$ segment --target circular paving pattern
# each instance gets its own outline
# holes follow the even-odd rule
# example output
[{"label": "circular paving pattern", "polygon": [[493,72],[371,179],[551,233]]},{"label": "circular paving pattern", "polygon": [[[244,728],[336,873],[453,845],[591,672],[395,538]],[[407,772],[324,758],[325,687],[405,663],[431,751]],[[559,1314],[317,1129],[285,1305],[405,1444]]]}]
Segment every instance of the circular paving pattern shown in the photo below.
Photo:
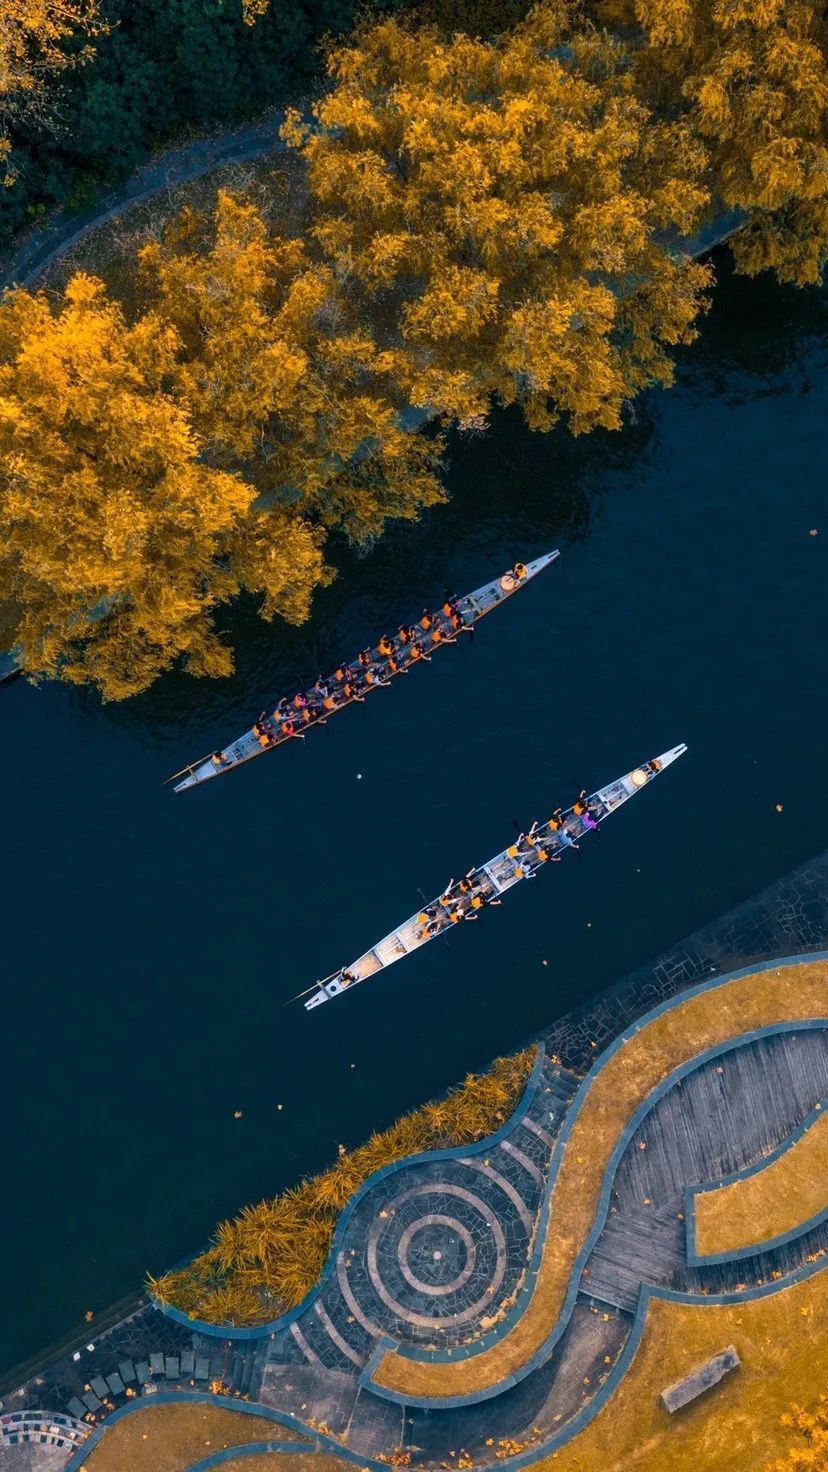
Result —
[{"label": "circular paving pattern", "polygon": [[[424,1293],[435,1296],[457,1292],[471,1276],[476,1263],[476,1248],[470,1232],[453,1217],[436,1213],[427,1219],[415,1221],[405,1229],[398,1243],[397,1254],[401,1273],[410,1286]],[[409,1258],[417,1264],[418,1269],[424,1276],[418,1277],[410,1265]],[[432,1247],[433,1241],[440,1244]]]},{"label": "circular paving pattern", "polygon": [[480,1317],[502,1285],[507,1265],[507,1247],[503,1227],[492,1207],[478,1193],[451,1182],[415,1186],[395,1197],[392,1208],[375,1218],[368,1232],[366,1259],[368,1278],[377,1297],[399,1320],[421,1330],[444,1327],[447,1320],[457,1327]]}]

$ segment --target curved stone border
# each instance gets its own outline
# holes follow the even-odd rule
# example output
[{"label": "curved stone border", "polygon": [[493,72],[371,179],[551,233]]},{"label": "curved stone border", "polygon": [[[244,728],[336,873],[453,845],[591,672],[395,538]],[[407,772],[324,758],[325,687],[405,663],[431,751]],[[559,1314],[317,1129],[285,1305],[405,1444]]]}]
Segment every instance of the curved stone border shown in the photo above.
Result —
[{"label": "curved stone border", "polygon": [[[246,1415],[250,1415],[295,1430],[303,1440],[280,1444],[292,1453],[312,1454],[316,1452],[330,1453],[362,1468],[371,1468],[378,1472],[388,1472],[388,1464],[358,1453],[323,1433],[313,1430],[309,1433],[309,1427],[298,1418],[286,1412],[281,1412],[264,1405],[224,1395],[216,1395],[203,1391],[163,1391],[128,1402],[106,1418],[93,1432],[82,1448],[67,1462],[64,1472],[84,1472],[84,1461],[98,1445],[110,1427],[123,1418],[164,1404],[193,1404],[219,1406]],[[238,1456],[239,1448],[227,1448],[228,1452],[232,1450]]]},{"label": "curved stone border", "polygon": [[[379,1182],[412,1165],[458,1160],[483,1153],[498,1145],[521,1121],[531,1106],[539,1083],[546,1056],[544,1043],[539,1041],[534,1063],[520,1100],[509,1119],[494,1133],[473,1144],[420,1152],[380,1168],[369,1176],[350,1199],[339,1217],[327,1258],[318,1281],[295,1309],[258,1326],[234,1326],[212,1324],[196,1319],[150,1295],[150,1299],[161,1312],[184,1327],[211,1337],[227,1339],[250,1340],[261,1338],[288,1327],[308,1310],[321,1290],[335,1272],[337,1256],[350,1220],[361,1201]],[[197,1252],[177,1264],[175,1270],[182,1269],[201,1254]]]},{"label": "curved stone border", "polygon": [[828,1220],[828,1201],[823,1209],[786,1232],[756,1242],[745,1247],[717,1253],[704,1254],[697,1251],[696,1217],[696,1197],[759,1175],[791,1150],[818,1120],[824,1118],[828,1105],[828,1099],[822,1099],[804,1118],[796,1129],[770,1153],[740,1170],[720,1179],[684,1189],[686,1245],[687,1264],[694,1267],[704,1267],[740,1261],[783,1246],[804,1235]]},{"label": "curved stone border", "polygon": [[[625,1377],[641,1341],[651,1301],[659,1299],[699,1306],[724,1306],[755,1301],[786,1290],[826,1269],[828,1258],[804,1264],[784,1281],[774,1281],[742,1291],[711,1295],[700,1295],[642,1285],[631,1329],[622,1351],[606,1379],[589,1402],[578,1411],[567,1424],[526,1451],[497,1462],[504,1472],[515,1472],[532,1465],[551,1452],[557,1451],[583,1430],[601,1412]],[[174,1403],[216,1404],[243,1414],[253,1415],[296,1430],[305,1439],[297,1442],[271,1444],[273,1449],[308,1455],[323,1452],[373,1472],[388,1472],[388,1463],[358,1452],[314,1429],[312,1441],[308,1439],[308,1427],[296,1417],[261,1404],[202,1392],[169,1391],[142,1398],[125,1404],[94,1430],[88,1440],[66,1464],[65,1472],[84,1472],[84,1461],[99,1443],[111,1425],[123,1417],[159,1405]],[[269,1445],[245,1443],[243,1448],[228,1448],[214,1455],[215,1459],[195,1463],[187,1472],[196,1472],[243,1455],[253,1455],[253,1446],[260,1452]]]},{"label": "curved stone border", "polygon": [[[229,1462],[249,1457],[259,1456],[274,1452],[280,1453],[295,1454],[300,1443],[271,1441],[256,1443],[245,1443],[239,1446],[222,1448],[188,1467],[187,1472],[207,1472],[211,1469]],[[306,1447],[306,1455],[328,1455],[327,1451],[314,1449],[310,1451]]]},{"label": "curved stone border", "polygon": [[417,1346],[399,1344],[387,1338],[377,1343],[359,1378],[360,1385],[385,1400],[429,1410],[450,1409],[480,1403],[503,1393],[545,1363],[565,1330],[574,1307],[583,1270],[607,1219],[613,1180],[622,1154],[652,1107],[676,1082],[712,1059],[760,1038],[786,1032],[828,1028],[828,1017],[776,1023],[727,1040],[678,1066],[647,1096],[623,1129],[605,1170],[593,1225],[575,1262],[557,1322],[538,1349],[522,1365],[493,1386],[457,1396],[414,1396],[378,1384],[373,1377],[386,1353],[393,1352],[403,1359],[431,1363],[456,1363],[489,1350],[512,1329],[534,1291],[549,1224],[549,1211],[553,1189],[569,1136],[595,1077],[624,1044],[654,1019],[693,998],[759,972],[777,970],[794,965],[828,961],[828,950],[774,959],[752,965],[702,983],[675,996],[640,1017],[611,1043],[590,1068],[572,1102],[557,1141],[550,1169],[531,1263],[513,1308],[506,1320],[471,1346],[462,1346],[456,1354],[447,1350],[427,1351]]}]

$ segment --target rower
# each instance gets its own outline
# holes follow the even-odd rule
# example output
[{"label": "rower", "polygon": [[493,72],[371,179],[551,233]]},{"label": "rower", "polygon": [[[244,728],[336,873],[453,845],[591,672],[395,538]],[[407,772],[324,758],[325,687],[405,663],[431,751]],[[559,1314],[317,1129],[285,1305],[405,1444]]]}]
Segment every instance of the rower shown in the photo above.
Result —
[{"label": "rower", "polygon": [[554,832],[559,832],[563,827],[563,819],[562,808],[558,807],[554,811],[548,823],[549,828]]},{"label": "rower", "polygon": [[452,629],[457,633],[470,628],[460,611],[455,609],[451,614],[449,622]]},{"label": "rower", "polygon": [[393,653],[393,644],[387,635],[383,634],[378,643],[377,647],[378,651],[382,656],[387,657]]},{"label": "rower", "polygon": [[412,637],[412,631],[407,625],[400,625],[396,636],[401,646],[404,646],[410,642]]},{"label": "rower", "polygon": [[420,642],[416,640],[412,640],[410,647],[410,656],[412,663],[422,659],[429,663],[431,657],[425,653],[424,649]]},{"label": "rower", "polygon": [[423,615],[419,621],[419,625],[424,631],[428,632],[433,628],[434,622],[433,616],[425,609]]},{"label": "rower", "polygon": [[353,701],[364,702],[364,696],[360,695],[358,687],[350,678],[343,686],[343,691],[346,701]]},{"label": "rower", "polygon": [[437,644],[441,642],[450,643],[456,642],[455,636],[450,633],[443,630],[438,626],[435,626],[431,632],[432,643]]},{"label": "rower", "polygon": [[391,675],[403,672],[407,674],[407,669],[404,668],[394,654],[389,654],[386,660],[386,669]]},{"label": "rower", "polygon": [[457,611],[457,602],[456,597],[452,596],[447,598],[442,607],[441,612],[445,619],[450,620]]},{"label": "rower", "polygon": [[373,686],[387,686],[389,681],[383,678],[383,672],[381,666],[372,665],[364,670],[367,684]]},{"label": "rower", "polygon": [[335,671],[334,677],[338,683],[342,684],[346,682],[349,676],[349,671],[347,666],[341,664]]},{"label": "rower", "polygon": [[369,667],[373,661],[373,655],[371,649],[364,649],[359,653],[358,658],[359,664],[364,668]]},{"label": "rower", "polygon": [[587,795],[586,790],[582,790],[577,800],[573,806],[573,812],[575,816],[582,817],[587,811]]}]

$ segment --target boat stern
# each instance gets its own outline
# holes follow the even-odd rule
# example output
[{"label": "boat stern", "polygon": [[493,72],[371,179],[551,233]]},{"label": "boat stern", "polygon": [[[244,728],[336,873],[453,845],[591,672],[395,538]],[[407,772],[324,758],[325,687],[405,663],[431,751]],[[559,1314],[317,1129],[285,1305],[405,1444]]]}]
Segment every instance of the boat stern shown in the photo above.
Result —
[{"label": "boat stern", "polygon": [[337,977],[323,984],[304,1002],[305,1010],[311,1010],[345,992],[355,982],[345,983]]}]

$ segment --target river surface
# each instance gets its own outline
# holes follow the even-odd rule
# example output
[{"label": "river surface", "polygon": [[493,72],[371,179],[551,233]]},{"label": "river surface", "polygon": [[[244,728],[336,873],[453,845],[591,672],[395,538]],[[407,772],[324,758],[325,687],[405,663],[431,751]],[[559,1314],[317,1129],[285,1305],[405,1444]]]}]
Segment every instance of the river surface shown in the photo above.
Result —
[{"label": "river surface", "polygon": [[[397,526],[368,557],[337,551],[341,574],[303,630],[266,626],[242,606],[227,619],[239,654],[235,677],[212,683],[171,675],[140,700],[104,708],[92,694],[19,683],[0,693],[4,869],[2,1110],[6,1161],[0,1236],[0,1364],[14,1363],[203,1243],[218,1218],[325,1165],[337,1152],[490,1059],[824,847],[828,809],[825,738],[826,424],[828,420],[828,293],[729,278],[721,282],[699,343],[681,354],[676,388],[641,399],[622,434],[531,436],[512,413],[497,416],[487,437],[453,444],[447,476],[452,501],[414,526]],[[462,644],[298,742],[194,793],[174,796],[164,777],[240,732],[263,705],[423,608],[557,545],[561,560]],[[459,872],[497,852],[524,824],[682,740],[690,753],[562,864],[510,896],[502,907],[313,1015],[284,1001],[365,949]]]}]

